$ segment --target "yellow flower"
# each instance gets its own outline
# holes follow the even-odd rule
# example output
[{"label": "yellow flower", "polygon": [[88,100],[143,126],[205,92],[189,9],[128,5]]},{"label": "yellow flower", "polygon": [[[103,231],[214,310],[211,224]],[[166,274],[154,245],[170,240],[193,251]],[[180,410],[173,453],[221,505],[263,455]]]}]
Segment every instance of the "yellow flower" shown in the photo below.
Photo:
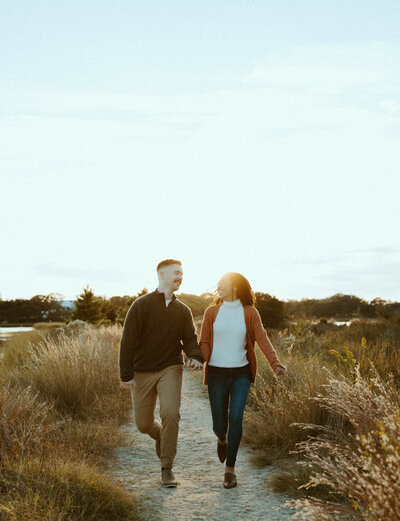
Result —
[{"label": "yellow flower", "polygon": [[357,511],[359,504],[358,506],[358,502],[356,500],[352,500],[352,499],[350,500],[355,511],[356,509]]}]

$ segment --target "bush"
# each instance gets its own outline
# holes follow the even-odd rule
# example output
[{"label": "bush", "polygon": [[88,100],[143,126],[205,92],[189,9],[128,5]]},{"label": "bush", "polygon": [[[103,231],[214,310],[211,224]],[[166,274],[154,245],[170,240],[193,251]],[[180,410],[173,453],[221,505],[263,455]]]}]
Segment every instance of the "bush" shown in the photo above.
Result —
[{"label": "bush", "polygon": [[110,413],[110,409],[114,410],[121,407],[118,372],[118,352],[117,348],[121,333],[121,329],[118,325],[108,328],[93,329],[89,328],[75,334],[60,333],[56,339],[46,338],[37,345],[28,346],[23,366],[11,373],[10,378],[19,385],[23,387],[31,386],[34,391],[38,393],[41,399],[53,405],[56,410],[63,415],[70,415],[77,418],[106,418]]}]

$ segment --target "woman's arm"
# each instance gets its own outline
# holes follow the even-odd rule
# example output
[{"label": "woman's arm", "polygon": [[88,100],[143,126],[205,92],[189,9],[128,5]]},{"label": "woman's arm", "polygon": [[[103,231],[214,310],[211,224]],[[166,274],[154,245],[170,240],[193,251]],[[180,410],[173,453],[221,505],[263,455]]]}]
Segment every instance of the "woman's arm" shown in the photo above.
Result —
[{"label": "woman's arm", "polygon": [[204,357],[205,361],[209,361],[211,354],[212,322],[211,317],[210,308],[206,308],[203,318],[201,329],[199,346],[202,353]]},{"label": "woman's arm", "polygon": [[287,371],[286,370],[285,366],[280,362],[276,352],[265,330],[260,316],[258,310],[254,308],[253,322],[253,335],[259,347],[267,359],[272,369],[277,375],[282,374]]}]

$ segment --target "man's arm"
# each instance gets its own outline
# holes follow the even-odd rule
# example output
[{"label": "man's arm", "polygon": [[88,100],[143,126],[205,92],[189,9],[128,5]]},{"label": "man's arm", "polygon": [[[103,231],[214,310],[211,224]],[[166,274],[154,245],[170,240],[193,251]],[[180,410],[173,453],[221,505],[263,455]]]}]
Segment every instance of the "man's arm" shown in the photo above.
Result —
[{"label": "man's arm", "polygon": [[138,344],[142,327],[143,317],[143,312],[141,303],[135,301],[130,308],[126,316],[121,340],[120,345],[120,355],[119,359],[120,365],[120,377],[122,382],[132,382],[134,374],[133,367],[133,360]]},{"label": "man's arm", "polygon": [[[200,350],[194,324],[191,310],[187,308],[187,311],[185,315],[184,326],[182,335],[183,349],[188,358],[194,361],[200,362],[200,364],[203,364],[204,358]],[[191,367],[191,363],[189,363],[189,367]]]}]

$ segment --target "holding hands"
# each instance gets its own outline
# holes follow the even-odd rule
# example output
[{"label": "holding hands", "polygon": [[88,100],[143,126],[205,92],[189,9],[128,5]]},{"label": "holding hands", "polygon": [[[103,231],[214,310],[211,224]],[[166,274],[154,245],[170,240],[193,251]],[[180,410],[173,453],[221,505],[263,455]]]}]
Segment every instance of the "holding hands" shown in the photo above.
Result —
[{"label": "holding hands", "polygon": [[202,370],[203,368],[203,364],[195,359],[189,358],[186,366],[195,370],[196,371]]},{"label": "holding hands", "polygon": [[[186,365],[189,368],[196,370],[194,371],[199,371],[203,369],[203,364],[195,359],[189,358]],[[126,390],[131,390],[136,389],[137,385],[133,378],[132,380],[126,382],[122,381],[120,383],[120,388]]]}]

